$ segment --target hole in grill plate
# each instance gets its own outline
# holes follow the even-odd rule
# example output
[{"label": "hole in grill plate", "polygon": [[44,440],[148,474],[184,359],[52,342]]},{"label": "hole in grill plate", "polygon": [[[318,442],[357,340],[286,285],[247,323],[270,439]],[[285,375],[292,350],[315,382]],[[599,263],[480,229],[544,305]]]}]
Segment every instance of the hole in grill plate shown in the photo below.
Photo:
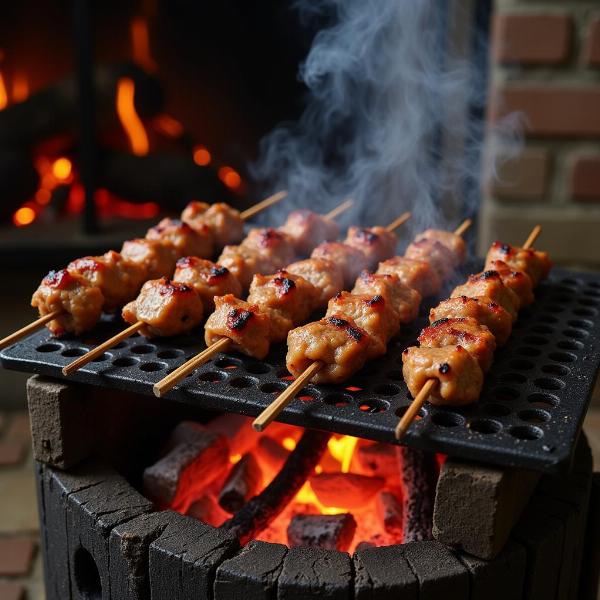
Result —
[{"label": "hole in grill plate", "polygon": [[284,369],[280,371],[279,371],[277,375],[278,378],[284,381],[292,381],[294,380],[294,376],[290,374],[287,370],[288,369]]},{"label": "hole in grill plate", "polygon": [[509,408],[503,405],[490,403],[492,404],[485,404],[483,407],[484,412],[489,415],[493,416],[500,417],[508,416],[511,412]]},{"label": "hole in grill plate", "polygon": [[600,283],[598,282],[590,282],[587,284],[591,287],[596,288],[600,288]]},{"label": "hole in grill plate", "polygon": [[598,306],[598,302],[597,301],[590,298],[583,298],[579,300],[578,301],[578,305],[579,304],[586,307],[594,307]]},{"label": "hole in grill plate", "polygon": [[361,403],[358,408],[363,412],[374,414],[384,412],[389,408],[389,404],[383,401],[374,399],[370,399]]},{"label": "hole in grill plate", "polygon": [[545,373],[558,376],[565,376],[570,373],[570,369],[564,366],[555,364],[550,364],[542,366],[542,371]]},{"label": "hole in grill plate", "polygon": [[545,390],[553,391],[561,389],[565,386],[564,382],[559,379],[555,378],[551,378],[539,378],[534,381],[534,384],[538,387]]},{"label": "hole in grill plate", "polygon": [[246,388],[251,387],[257,384],[258,380],[254,378],[246,376],[241,377],[235,377],[229,381],[229,385],[234,388]]},{"label": "hole in grill plate", "polygon": [[564,309],[562,306],[554,304],[550,304],[552,305],[547,305],[544,307],[544,311],[548,313],[560,313],[564,311]]},{"label": "hole in grill plate", "polygon": [[598,290],[592,289],[587,289],[582,292],[587,296],[596,297],[600,297],[600,293]]},{"label": "hole in grill plate", "polygon": [[554,332],[554,328],[551,327],[546,325],[538,325],[531,327],[531,330],[536,333],[545,334],[551,334]]},{"label": "hole in grill plate", "polygon": [[68,348],[62,351],[61,355],[65,357],[78,357],[84,355],[87,351],[87,349],[79,347],[75,347],[71,348]]},{"label": "hole in grill plate", "polygon": [[502,425],[497,421],[490,419],[476,419],[469,422],[468,427],[472,430],[478,433],[485,434],[491,434],[498,433],[502,429]]},{"label": "hole in grill plate", "polygon": [[571,328],[563,331],[564,335],[570,338],[577,339],[585,339],[589,334],[586,330],[580,329],[575,329]]},{"label": "hole in grill plate", "polygon": [[130,348],[130,351],[136,354],[146,354],[154,352],[156,350],[156,346],[149,344],[143,344],[139,345],[136,345]]},{"label": "hole in grill plate", "polygon": [[264,363],[259,362],[255,363],[250,363],[245,365],[245,370],[250,373],[256,375],[265,374],[270,371],[270,367]]},{"label": "hole in grill plate", "polygon": [[510,401],[518,398],[520,394],[519,391],[509,387],[499,387],[492,390],[492,394],[496,400],[503,401]]},{"label": "hole in grill plate", "polygon": [[140,365],[140,370],[147,372],[155,372],[167,368],[167,364],[160,362],[145,362]]},{"label": "hole in grill plate", "polygon": [[536,357],[540,355],[541,354],[541,350],[537,348],[528,346],[524,346],[516,349],[515,353],[524,356],[532,357]]},{"label": "hole in grill plate", "polygon": [[129,367],[133,366],[139,362],[138,358],[127,356],[124,357],[120,357],[112,361],[112,365],[116,367]]},{"label": "hole in grill plate", "polygon": [[228,357],[223,357],[215,360],[215,365],[220,368],[228,370],[232,370],[237,368],[241,366],[241,361],[237,359]]},{"label": "hole in grill plate", "polygon": [[300,401],[305,402],[311,402],[317,399],[318,395],[318,392],[305,388],[303,388],[299,393],[297,397]]},{"label": "hole in grill plate", "polygon": [[518,413],[518,417],[522,420],[531,423],[543,423],[549,421],[551,417],[547,411],[539,409],[527,409],[529,410],[524,410]]},{"label": "hole in grill plate", "polygon": [[113,345],[113,349],[121,349],[126,347],[127,345],[127,343],[123,341],[118,343],[114,346]]},{"label": "hole in grill plate", "polygon": [[571,296],[566,294],[556,294],[551,297],[551,300],[554,302],[565,303],[569,303],[571,300]]},{"label": "hole in grill plate", "polygon": [[592,317],[596,316],[598,311],[596,309],[590,308],[578,308],[573,310],[573,313],[578,316],[583,317]]},{"label": "hole in grill plate", "polygon": [[538,345],[545,345],[549,343],[549,341],[547,338],[540,336],[530,335],[525,337],[524,336],[523,341],[529,344]]},{"label": "hole in grill plate", "polygon": [[558,398],[550,394],[540,393],[535,393],[530,395],[529,395],[527,399],[529,403],[538,408],[553,408],[558,406],[559,402]]},{"label": "hole in grill plate", "polygon": [[112,354],[108,353],[105,352],[91,361],[94,363],[98,363],[103,362],[109,359],[110,358],[112,358]]},{"label": "hole in grill plate", "polygon": [[561,363],[571,363],[576,361],[577,359],[576,355],[570,353],[562,352],[554,352],[549,354],[549,358],[554,361]]},{"label": "hole in grill plate", "polygon": [[522,383],[526,382],[527,378],[523,375],[519,373],[512,373],[508,372],[510,373],[505,373],[501,374],[499,378],[501,382],[512,383]]},{"label": "hole in grill plate", "polygon": [[226,378],[226,374],[216,371],[208,371],[208,372],[201,374],[198,379],[203,382],[214,383],[222,381]]},{"label": "hole in grill plate", "polygon": [[565,278],[561,280],[562,282],[563,283],[568,285],[577,286],[581,284],[581,282],[582,281],[571,278]]},{"label": "hole in grill plate", "polygon": [[568,350],[580,350],[585,346],[580,342],[572,340],[562,340],[557,343],[557,347]]},{"label": "hole in grill plate", "polygon": [[539,439],[543,436],[543,432],[540,428],[533,426],[529,425],[527,426],[516,426],[511,428],[509,432],[512,436],[518,439],[527,441],[531,441]]},{"label": "hole in grill plate", "polygon": [[287,386],[285,384],[278,382],[271,382],[263,384],[258,388],[264,393],[270,394],[273,393],[279,393],[286,389]]},{"label": "hole in grill plate", "polygon": [[391,384],[381,384],[376,386],[374,390],[375,393],[384,396],[393,396],[401,392],[401,387]]},{"label": "hole in grill plate", "polygon": [[55,352],[62,349],[64,347],[62,344],[54,343],[46,343],[36,347],[36,351],[39,352],[46,353]]},{"label": "hole in grill plate", "polygon": [[446,427],[455,427],[459,426],[464,425],[465,421],[464,417],[455,413],[451,412],[444,412],[440,411],[433,414],[431,419],[433,423],[439,426]]},{"label": "hole in grill plate", "polygon": [[324,401],[326,404],[338,407],[343,407],[349,405],[352,399],[352,398],[349,394],[337,393],[332,393],[325,396]]},{"label": "hole in grill plate", "polygon": [[533,369],[535,365],[530,361],[522,359],[517,359],[509,362],[509,366],[514,369],[521,370],[529,370]]},{"label": "hole in grill plate", "polygon": [[[403,417],[407,410],[408,410],[409,406],[407,405],[408,406],[404,406],[400,407],[394,411],[394,414],[399,418]],[[421,420],[427,416],[427,412],[425,408],[421,408],[415,417],[414,421],[418,421]]]},{"label": "hole in grill plate", "polygon": [[593,326],[593,322],[589,320],[583,319],[577,319],[573,320],[569,320],[567,324],[573,327],[581,329],[588,329],[592,327]]},{"label": "hole in grill plate", "polygon": [[160,351],[157,353],[157,357],[163,359],[173,359],[181,356],[185,353],[181,350],[175,349],[170,349],[168,350],[164,350]]}]

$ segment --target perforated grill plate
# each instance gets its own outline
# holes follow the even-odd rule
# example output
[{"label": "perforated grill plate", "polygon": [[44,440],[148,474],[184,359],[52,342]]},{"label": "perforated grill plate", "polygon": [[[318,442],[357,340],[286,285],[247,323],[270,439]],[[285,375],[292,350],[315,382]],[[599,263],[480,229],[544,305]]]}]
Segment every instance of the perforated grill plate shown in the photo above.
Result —
[{"label": "perforated grill plate", "polygon": [[[463,408],[436,408],[427,404],[403,440],[407,445],[471,459],[554,472],[567,465],[581,427],[600,362],[598,347],[600,340],[600,280],[598,276],[554,270],[551,279],[537,288],[535,306],[522,311],[508,344],[498,351],[479,403]],[[394,443],[394,427],[411,400],[402,377],[401,351],[414,342],[434,301],[423,306],[421,317],[390,344],[387,356],[371,363],[343,386],[307,386],[279,417],[283,422]],[[219,354],[166,396],[170,399],[210,409],[230,411],[255,416],[290,383],[285,364],[285,347],[279,346],[262,362],[239,355]],[[77,372],[71,379],[80,382],[152,395],[152,385],[181,363],[204,348],[201,330],[190,337],[152,341],[136,335]],[[61,368],[123,327],[122,321],[106,319],[88,336],[78,339],[53,340],[46,329],[1,352],[0,359],[7,368],[62,378]]]}]

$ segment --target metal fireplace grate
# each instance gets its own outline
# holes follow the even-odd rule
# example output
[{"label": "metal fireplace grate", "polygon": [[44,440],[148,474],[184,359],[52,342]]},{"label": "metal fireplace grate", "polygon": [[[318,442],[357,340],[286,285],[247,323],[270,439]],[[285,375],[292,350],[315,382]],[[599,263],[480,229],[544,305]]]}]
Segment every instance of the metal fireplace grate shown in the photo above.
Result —
[{"label": "metal fireplace grate", "polygon": [[[556,270],[536,291],[536,304],[522,311],[508,344],[498,351],[479,403],[464,408],[437,408],[427,404],[403,440],[406,445],[476,460],[556,472],[568,464],[589,402],[600,361],[600,276]],[[430,303],[424,305],[420,318],[404,330],[402,336],[390,344],[388,355],[371,363],[343,386],[307,386],[280,416],[281,422],[394,443],[394,427],[411,400],[402,377],[401,350],[412,344],[425,322]],[[239,355],[219,354],[166,396],[170,399],[213,410],[230,411],[255,417],[289,382],[283,347],[278,347],[262,362]],[[147,340],[137,334],[76,373],[71,380],[108,388],[116,388],[151,395],[153,384],[204,347],[200,332],[194,336],[162,340]],[[105,318],[88,337],[54,340],[45,329],[0,353],[2,364],[7,368],[62,378],[61,368],[123,327],[121,320]]]}]

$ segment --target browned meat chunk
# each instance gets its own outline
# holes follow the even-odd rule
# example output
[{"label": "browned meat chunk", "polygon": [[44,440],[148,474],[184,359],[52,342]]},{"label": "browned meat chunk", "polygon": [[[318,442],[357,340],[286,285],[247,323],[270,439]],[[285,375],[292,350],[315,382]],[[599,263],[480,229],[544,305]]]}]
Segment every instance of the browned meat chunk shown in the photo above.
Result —
[{"label": "browned meat chunk", "polygon": [[397,238],[395,233],[387,231],[384,227],[378,226],[368,228],[350,227],[346,236],[345,243],[361,251],[365,255],[368,268],[375,268],[379,262],[389,258],[394,255],[397,244]]},{"label": "browned meat chunk", "polygon": [[302,255],[308,255],[319,244],[326,241],[333,241],[339,236],[339,226],[333,221],[320,214],[307,210],[296,210],[289,215],[285,223],[280,229],[291,237],[297,254]]},{"label": "browned meat chunk", "polygon": [[269,259],[273,265],[275,269],[283,268],[295,259],[295,252],[293,240],[288,234],[273,228],[255,228],[250,231],[242,243],[242,246],[256,250],[259,254]]},{"label": "browned meat chunk", "polygon": [[426,238],[411,243],[407,248],[405,252],[405,256],[412,259],[421,260],[428,262],[442,281],[447,280],[453,271],[456,259],[454,255],[447,247],[436,240]]},{"label": "browned meat chunk", "polygon": [[78,275],[88,280],[91,286],[99,287],[104,297],[104,311],[112,312],[120,308],[127,302],[136,296],[145,278],[145,270],[137,263],[127,260],[120,254],[114,251],[110,251],[102,256],[92,256],[81,258],[71,262],[67,268],[69,273]]},{"label": "browned meat chunk", "polygon": [[192,287],[184,284],[174,282],[164,277],[159,279],[147,281],[142,287],[141,291],[137,298],[124,307],[122,313],[124,320],[132,324],[141,321],[145,325],[139,332],[148,337],[161,336],[171,336],[188,332],[201,323],[203,318],[203,303]]},{"label": "browned meat chunk", "polygon": [[257,306],[238,299],[230,294],[225,296],[215,298],[215,310],[208,319],[205,325],[205,340],[208,347],[223,338],[229,338],[231,349],[262,360],[267,354],[270,344],[270,318],[261,312]]},{"label": "browned meat chunk", "polygon": [[478,362],[484,372],[489,369],[493,361],[493,356],[496,346],[495,338],[489,329],[471,317],[461,318],[443,318],[434,322],[430,326],[423,329],[418,339],[421,347],[437,348],[460,345],[468,351]]},{"label": "browned meat chunk", "polygon": [[396,275],[378,274],[373,274],[363,271],[357,279],[354,287],[352,293],[358,294],[379,295],[383,296],[386,300],[389,306],[393,308],[396,312],[400,323],[408,323],[412,321],[417,317],[421,298],[420,294],[415,290],[406,286],[400,281]]},{"label": "browned meat chunk", "polygon": [[314,258],[310,258],[287,265],[287,272],[301,276],[312,284],[318,291],[317,307],[322,307],[326,306],[329,299],[344,288],[342,273],[338,266],[330,260]]},{"label": "browned meat chunk", "polygon": [[241,217],[239,211],[224,203],[217,203],[210,205],[203,203],[192,202],[184,210],[181,217],[183,221],[188,223],[192,228],[201,230],[202,225],[208,227],[213,236],[216,247],[221,248],[228,244],[234,244],[240,242],[243,237],[243,232],[244,222]]},{"label": "browned meat chunk", "polygon": [[205,225],[203,218],[204,215],[211,205],[200,201],[190,201],[181,213],[181,220],[189,224],[195,228],[196,225]]},{"label": "browned meat chunk", "polygon": [[331,261],[339,267],[342,273],[344,283],[344,287],[350,287],[360,272],[367,267],[367,260],[363,252],[347,244],[339,242],[326,242],[316,247],[311,254],[311,258],[325,259]]},{"label": "browned meat chunk", "polygon": [[495,260],[501,260],[517,271],[521,271],[529,275],[534,286],[538,284],[540,280],[545,279],[548,275],[552,265],[547,252],[537,251],[533,249],[525,249],[497,241],[492,244],[486,258],[486,263]]},{"label": "browned meat chunk", "polygon": [[403,284],[418,291],[422,297],[434,295],[440,291],[442,283],[438,274],[431,266],[429,262],[422,260],[416,260],[400,256],[396,256],[380,263],[376,273],[379,274],[385,274],[396,275]]},{"label": "browned meat chunk", "polygon": [[484,297],[477,297],[473,298],[465,296],[460,296],[443,301],[437,307],[430,309],[429,319],[431,323],[446,318],[454,318],[471,317],[475,319],[483,325],[487,326],[495,337],[497,345],[502,345],[507,341],[511,333],[512,327],[512,316],[501,306],[490,298]]},{"label": "browned meat chunk", "polygon": [[125,242],[122,247],[121,254],[125,259],[134,263],[141,267],[145,272],[145,279],[152,279],[164,276],[170,276],[175,266],[176,259],[171,249],[156,240],[142,239],[133,239]]},{"label": "browned meat chunk", "polygon": [[40,285],[33,295],[31,302],[32,306],[38,308],[40,317],[55,311],[61,311],[61,315],[47,324],[48,329],[57,336],[69,333],[80,334],[94,327],[101,316],[104,297],[99,287],[91,285],[88,280],[76,274],[72,274],[64,269],[59,271],[51,271],[42,281]]},{"label": "browned meat chunk", "polygon": [[517,316],[517,312],[519,305],[519,298],[512,290],[505,286],[499,274],[495,271],[484,271],[486,272],[470,276],[465,284],[460,285],[455,288],[451,295],[452,298],[461,296],[476,297],[483,296],[491,298],[494,302],[498,303],[510,313],[514,320]]},{"label": "browned meat chunk", "polygon": [[461,236],[450,231],[433,229],[428,229],[417,235],[415,239],[417,242],[423,239],[428,239],[436,241],[443,245],[452,253],[454,266],[457,266],[465,262],[467,253],[465,242]]},{"label": "browned meat chunk", "polygon": [[501,260],[493,260],[486,264],[485,270],[494,270],[499,274],[504,284],[516,294],[519,299],[519,309],[532,304],[534,300],[533,285],[531,278],[525,272],[515,270]]},{"label": "browned meat chunk", "polygon": [[414,398],[429,379],[437,379],[438,383],[428,400],[433,404],[438,405],[446,404],[459,406],[474,402],[479,398],[484,380],[483,372],[477,361],[469,352],[459,345],[440,348],[416,347],[410,347],[403,352],[403,373],[404,379],[411,394]]},{"label": "browned meat chunk", "polygon": [[194,229],[186,223],[177,219],[164,218],[154,227],[148,230],[146,238],[151,240],[155,240],[170,248],[174,255],[175,259],[190,255],[202,257],[209,257],[213,255],[214,243],[213,237],[208,227],[201,231],[198,229]]},{"label": "browned meat chunk", "polygon": [[367,361],[386,353],[388,341],[399,332],[400,326],[398,315],[394,308],[389,305],[385,297],[381,295],[355,294],[347,292],[341,292],[329,301],[326,317],[337,315],[343,315],[350,318],[358,327],[366,331],[369,335],[369,346],[367,350]]},{"label": "browned meat chunk", "polygon": [[228,269],[238,280],[244,290],[248,289],[253,277],[256,273],[266,274],[277,269],[272,260],[251,247],[240,246],[225,246],[217,262]]},{"label": "browned meat chunk", "polygon": [[242,292],[242,288],[237,278],[226,268],[209,260],[196,257],[183,257],[177,262],[173,281],[186,284],[192,286],[203,302],[205,312],[210,313],[214,308],[214,297],[229,294],[240,296]]},{"label": "browned meat chunk", "polygon": [[301,374],[315,361],[324,362],[323,366],[311,380],[317,383],[340,383],[362,368],[366,360],[367,352],[370,344],[368,334],[349,319],[342,315],[334,315],[292,330],[288,333],[288,350],[286,358],[286,364],[290,373],[297,377]]}]

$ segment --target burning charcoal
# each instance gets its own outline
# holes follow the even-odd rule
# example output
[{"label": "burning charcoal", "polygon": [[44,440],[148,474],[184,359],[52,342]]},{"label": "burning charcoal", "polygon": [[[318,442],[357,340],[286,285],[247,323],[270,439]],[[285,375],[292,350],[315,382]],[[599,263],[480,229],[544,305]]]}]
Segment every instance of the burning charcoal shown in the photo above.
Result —
[{"label": "burning charcoal", "polygon": [[212,495],[205,495],[190,506],[187,512],[188,515],[201,521],[206,524],[217,527],[226,520],[228,516],[226,512],[224,512],[216,501]]},{"label": "burning charcoal", "polygon": [[245,454],[235,465],[232,469],[219,495],[219,505],[226,511],[232,514],[240,510],[246,501],[255,495],[261,487],[263,479],[260,467],[255,457],[251,454]]},{"label": "burning charcoal", "polygon": [[390,444],[384,443],[374,443],[372,444],[359,444],[354,455],[354,460],[357,467],[360,472],[368,475],[382,477],[386,480],[388,485],[396,486],[400,486],[400,473],[397,456],[396,447]]},{"label": "burning charcoal", "polygon": [[326,506],[352,509],[364,507],[384,485],[385,481],[379,477],[373,477],[351,473],[341,473],[321,473],[310,478],[311,487],[321,503]]},{"label": "burning charcoal", "polygon": [[175,428],[166,446],[169,452],[154,464],[146,468],[143,475],[143,485],[145,493],[160,505],[180,509],[184,508],[187,502],[201,495],[202,490],[218,476],[228,465],[229,448],[225,437],[208,432],[203,426],[193,422],[182,422]]},{"label": "burning charcoal", "polygon": [[259,434],[252,429],[251,424],[251,418],[241,415],[230,413],[224,413],[210,421],[206,426],[208,430],[214,433],[224,435],[228,440],[231,453],[236,454],[243,455],[256,446],[259,440]]},{"label": "burning charcoal", "polygon": [[374,543],[366,541],[360,541],[356,546],[355,551],[357,552],[371,548],[377,547]]},{"label": "burning charcoal", "polygon": [[259,440],[256,449],[257,458],[263,468],[273,474],[277,473],[280,470],[290,454],[281,444],[269,436],[263,435]]},{"label": "burning charcoal", "polygon": [[332,550],[347,551],[353,539],[356,529],[356,522],[351,513],[335,515],[297,515],[290,522],[287,530],[288,542],[289,547],[315,547]]},{"label": "burning charcoal", "polygon": [[399,499],[389,491],[383,490],[377,495],[377,511],[386,531],[397,539],[399,543],[402,539],[402,520],[403,516],[402,505]]}]

